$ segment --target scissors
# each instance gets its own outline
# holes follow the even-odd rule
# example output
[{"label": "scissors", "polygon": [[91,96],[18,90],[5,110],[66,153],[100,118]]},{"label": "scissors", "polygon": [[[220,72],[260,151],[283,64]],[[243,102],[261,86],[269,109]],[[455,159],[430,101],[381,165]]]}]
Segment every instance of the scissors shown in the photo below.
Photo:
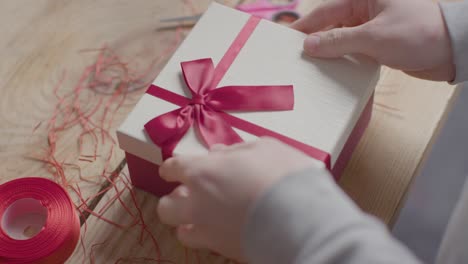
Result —
[{"label": "scissors", "polygon": [[[235,7],[237,9],[255,16],[270,20],[276,22],[289,24],[300,18],[299,14],[296,10],[300,0],[290,0],[284,4],[277,4],[272,2],[275,0],[259,0],[255,2],[247,4],[239,4]],[[161,18],[160,22],[167,23],[176,22],[184,24],[185,26],[190,25],[194,25],[198,20],[201,16],[201,14],[196,15],[162,19]]]},{"label": "scissors", "polygon": [[300,18],[299,14],[296,10],[300,0],[290,0],[285,4],[276,4],[271,1],[273,0],[259,0],[255,2],[250,4],[241,4],[236,7],[236,9],[252,14],[252,15],[280,23],[291,23]]}]

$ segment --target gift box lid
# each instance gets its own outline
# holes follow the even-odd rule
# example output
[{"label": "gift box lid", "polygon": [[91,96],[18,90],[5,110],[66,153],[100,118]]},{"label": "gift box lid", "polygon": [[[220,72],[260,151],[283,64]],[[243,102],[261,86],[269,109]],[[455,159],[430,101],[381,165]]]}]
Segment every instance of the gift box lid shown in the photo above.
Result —
[{"label": "gift box lid", "polygon": [[[375,62],[364,57],[349,56],[338,59],[314,59],[304,55],[302,47],[306,35],[282,25],[265,20],[261,20],[237,56],[218,86],[237,85],[281,85],[290,84],[294,86],[294,110],[267,112],[234,112],[230,114],[324,151],[330,154],[332,167],[335,162],[361,113],[373,92],[379,76],[380,68]],[[210,57],[216,66],[251,15],[217,4],[213,3],[201,18],[154,81],[153,84],[183,96],[190,97],[181,74],[181,62]],[[120,147],[129,153],[156,164],[163,162],[160,148],[154,144],[145,132],[144,125],[153,118],[178,108],[179,106],[145,93],[117,131]],[[208,151],[191,128],[178,144],[174,151],[174,155],[203,153]],[[246,141],[256,140],[256,136],[238,129],[233,129]]]}]

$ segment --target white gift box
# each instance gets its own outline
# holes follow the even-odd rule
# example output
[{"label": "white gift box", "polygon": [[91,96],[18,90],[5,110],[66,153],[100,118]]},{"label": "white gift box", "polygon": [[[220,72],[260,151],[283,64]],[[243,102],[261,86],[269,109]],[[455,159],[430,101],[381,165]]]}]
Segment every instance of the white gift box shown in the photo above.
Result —
[{"label": "white gift box", "polygon": [[[228,112],[229,114],[316,148],[330,155],[330,169],[337,178],[340,174],[368,123],[371,111],[373,92],[379,77],[380,67],[373,61],[363,57],[348,57],[340,59],[323,60],[310,58],[303,53],[303,42],[307,35],[282,25],[261,19],[217,87],[232,85],[278,85],[291,84],[294,88],[294,110],[278,111]],[[154,81],[153,84],[172,92],[190,98],[189,94],[181,76],[181,62],[189,61],[205,58],[211,58],[216,66],[251,16],[245,13],[217,4],[213,3],[205,13]],[[145,124],[154,118],[181,107],[149,94],[144,94],[118,130],[118,138],[120,146],[126,153],[131,177],[134,185],[159,196],[170,192],[176,185],[167,183],[159,178],[157,169],[163,160],[160,147],[153,143],[144,128]],[[189,129],[173,152],[174,155],[195,154],[207,152],[206,148],[193,129]],[[245,142],[256,140],[258,136],[233,128]]]}]

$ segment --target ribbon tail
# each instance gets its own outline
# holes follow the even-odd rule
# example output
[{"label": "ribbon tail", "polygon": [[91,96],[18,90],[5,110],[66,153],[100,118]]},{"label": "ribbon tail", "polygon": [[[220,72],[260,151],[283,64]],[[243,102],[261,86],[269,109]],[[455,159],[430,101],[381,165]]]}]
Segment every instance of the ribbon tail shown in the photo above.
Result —
[{"label": "ribbon tail", "polygon": [[203,142],[208,148],[216,144],[220,144],[231,145],[237,143],[243,142],[242,138],[234,131],[230,124],[228,124],[218,112],[213,111],[205,106],[197,105],[195,111],[195,127],[196,131],[200,136],[202,138]]},{"label": "ribbon tail", "polygon": [[172,156],[174,149],[193,123],[192,111],[192,107],[187,106],[164,114],[157,117],[151,120],[145,124],[145,130],[152,141],[155,144],[161,148],[162,155],[164,160]]},{"label": "ribbon tail", "polygon": [[228,86],[219,88],[209,92],[206,99],[210,107],[224,111],[267,111],[290,110],[294,109],[294,100],[293,85],[276,85],[274,86]]}]

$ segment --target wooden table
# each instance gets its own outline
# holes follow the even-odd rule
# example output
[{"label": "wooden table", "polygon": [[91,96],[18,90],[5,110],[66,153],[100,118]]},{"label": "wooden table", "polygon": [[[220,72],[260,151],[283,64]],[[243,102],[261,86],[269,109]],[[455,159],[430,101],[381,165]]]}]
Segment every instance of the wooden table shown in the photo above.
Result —
[{"label": "wooden table", "polygon": [[[53,114],[57,100],[53,89],[66,69],[67,78],[62,86],[63,92],[71,91],[85,66],[95,60],[95,54],[79,53],[81,49],[101,47],[105,42],[124,57],[142,65],[148,65],[151,60],[173,43],[174,31],[158,31],[160,18],[191,14],[195,11],[185,7],[183,1],[149,0],[125,1],[85,1],[19,0],[2,2],[0,10],[0,58],[0,87],[2,94],[0,98],[0,183],[17,178],[33,175],[50,178],[55,172],[42,162],[29,158],[42,147],[47,146],[47,122]],[[391,225],[395,219],[410,184],[424,160],[458,91],[445,83],[437,83],[415,79],[400,72],[384,68],[377,89],[372,121],[357,149],[342,178],[340,184],[362,209],[377,216]],[[82,245],[78,246],[68,263],[90,262],[92,258],[97,263],[111,263],[120,259],[122,263],[144,263],[155,257],[156,251],[149,232],[157,239],[163,258],[178,263],[211,263],[225,263],[229,261],[208,252],[185,250],[175,239],[171,230],[159,223],[155,211],[158,199],[136,189],[135,198],[146,224],[146,234],[140,239],[141,223],[131,227],[117,227],[93,216],[82,216]],[[124,173],[123,153],[109,140],[99,142],[99,154],[114,152],[108,163],[102,159],[90,162],[78,160],[78,138],[83,128],[76,126],[61,132],[56,155],[63,161],[76,163],[80,166],[82,175],[99,175],[105,166],[109,172]],[[107,201],[115,197],[116,189],[112,188],[101,195],[93,197],[106,184],[102,180],[95,183],[80,181],[77,170],[68,168],[65,172],[66,178],[79,186],[83,197],[92,197],[87,203],[96,213],[106,206],[103,216],[110,221],[126,225],[133,219],[121,204],[127,204],[134,215],[138,212],[128,189],[121,194],[121,201],[108,205]],[[118,125],[132,108],[143,91],[139,91],[127,99],[117,111],[110,129],[113,136]],[[303,13],[321,1],[304,1],[299,8]],[[195,8],[201,13],[208,5],[208,0],[196,2]],[[153,78],[164,63],[162,62],[150,73]],[[72,192],[73,200],[79,205],[79,198]],[[110,96],[95,94],[105,101]],[[125,188],[120,181],[116,188]]]}]

